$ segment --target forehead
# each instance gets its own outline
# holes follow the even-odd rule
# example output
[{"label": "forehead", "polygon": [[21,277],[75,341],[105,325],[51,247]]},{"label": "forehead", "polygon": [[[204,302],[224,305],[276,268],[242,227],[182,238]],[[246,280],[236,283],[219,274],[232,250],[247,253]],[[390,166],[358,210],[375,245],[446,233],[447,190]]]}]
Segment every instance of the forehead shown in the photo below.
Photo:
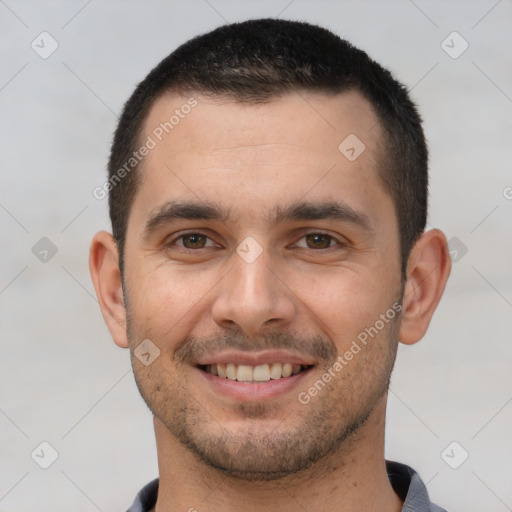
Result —
[{"label": "forehead", "polygon": [[319,195],[349,195],[356,204],[370,188],[381,187],[377,172],[380,135],[379,124],[370,103],[357,92],[329,95],[302,91],[290,94],[262,103],[242,103],[222,97],[208,97],[192,93],[188,96],[167,93],[154,103],[145,122],[141,137],[141,143],[151,141],[152,148],[144,158],[141,167],[141,182],[133,207],[142,213],[166,201],[182,198],[211,199],[214,194],[219,202],[230,201],[235,210],[260,206],[264,209],[274,203],[295,201],[307,195],[312,199]]},{"label": "forehead", "polygon": [[318,151],[320,139],[336,156],[339,144],[347,135],[354,134],[371,146],[379,131],[379,125],[371,105],[359,92],[352,91],[334,95],[298,91],[264,102],[242,102],[223,97],[207,97],[201,94],[179,95],[169,93],[157,99],[151,108],[144,125],[143,133],[147,135],[153,134],[157,141],[169,146],[173,139],[176,143],[172,152],[187,154],[223,149],[231,149],[238,145],[269,144],[282,143],[301,146],[305,150]]}]

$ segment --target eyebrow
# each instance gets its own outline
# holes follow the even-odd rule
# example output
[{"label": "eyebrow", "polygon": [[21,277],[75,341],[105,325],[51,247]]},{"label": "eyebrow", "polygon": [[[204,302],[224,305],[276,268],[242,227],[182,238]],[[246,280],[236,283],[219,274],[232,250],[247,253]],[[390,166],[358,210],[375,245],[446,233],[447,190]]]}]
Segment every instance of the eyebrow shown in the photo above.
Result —
[{"label": "eyebrow", "polygon": [[229,222],[231,215],[214,203],[185,201],[170,201],[161,206],[156,212],[151,215],[145,226],[143,236],[148,237],[153,232],[162,226],[178,219],[193,220],[218,220],[224,222]]},{"label": "eyebrow", "polygon": [[[315,202],[300,201],[289,204],[286,208],[278,206],[272,209],[266,217],[267,222],[274,226],[286,222],[310,220],[321,220],[332,219],[351,223],[369,232],[374,230],[375,226],[373,220],[367,215],[354,209],[342,201]],[[142,236],[147,239],[157,229],[178,219],[193,220],[215,220],[223,222],[228,222],[232,220],[231,212],[214,203],[206,202],[182,201],[168,201],[149,217]]]},{"label": "eyebrow", "polygon": [[300,201],[291,204],[285,208],[277,207],[272,211],[268,219],[272,224],[276,225],[288,221],[320,220],[329,219],[344,221],[354,224],[362,228],[366,231],[370,231],[374,230],[374,221],[367,215],[354,209],[342,201],[328,202],[310,202]]}]

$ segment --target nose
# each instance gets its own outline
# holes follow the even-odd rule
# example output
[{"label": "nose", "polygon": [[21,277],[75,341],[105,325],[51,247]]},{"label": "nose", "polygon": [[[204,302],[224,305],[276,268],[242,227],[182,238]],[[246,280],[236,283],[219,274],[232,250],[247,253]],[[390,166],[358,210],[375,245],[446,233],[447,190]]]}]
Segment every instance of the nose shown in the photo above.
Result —
[{"label": "nose", "polygon": [[249,337],[254,337],[270,329],[284,328],[292,322],[296,310],[296,306],[293,300],[293,293],[279,276],[279,271],[270,269],[270,262],[265,251],[254,261],[249,263],[234,254],[235,264],[231,271],[227,274],[220,284],[217,295],[212,305],[212,314],[214,322],[225,329],[238,329],[242,331]]}]

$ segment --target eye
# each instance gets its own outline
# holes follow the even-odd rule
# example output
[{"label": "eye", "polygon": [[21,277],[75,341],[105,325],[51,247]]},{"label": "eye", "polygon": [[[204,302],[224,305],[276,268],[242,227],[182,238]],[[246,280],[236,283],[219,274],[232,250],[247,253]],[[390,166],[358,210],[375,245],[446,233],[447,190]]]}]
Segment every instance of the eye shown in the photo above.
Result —
[{"label": "eye", "polygon": [[207,247],[215,246],[212,240],[207,236],[200,233],[188,233],[180,236],[173,241],[169,244],[170,246],[175,245],[182,247],[186,249],[201,249]]},{"label": "eye", "polygon": [[332,236],[324,233],[311,233],[306,235],[299,240],[296,245],[298,247],[312,249],[327,249],[338,243],[336,239]]}]

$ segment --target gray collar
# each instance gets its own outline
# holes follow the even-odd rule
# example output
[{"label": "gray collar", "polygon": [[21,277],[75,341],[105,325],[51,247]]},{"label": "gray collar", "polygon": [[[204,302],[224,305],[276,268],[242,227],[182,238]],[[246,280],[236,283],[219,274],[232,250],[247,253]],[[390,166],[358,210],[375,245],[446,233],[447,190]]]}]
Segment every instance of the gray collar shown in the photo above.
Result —
[{"label": "gray collar", "polygon": [[[446,512],[445,510],[432,503],[429,498],[427,490],[419,475],[410,467],[396,462],[386,461],[388,476],[394,490],[404,503],[403,505],[402,512]],[[149,512],[155,505],[157,500],[159,480],[157,478],[145,486],[137,495],[132,505],[127,512]]]}]

